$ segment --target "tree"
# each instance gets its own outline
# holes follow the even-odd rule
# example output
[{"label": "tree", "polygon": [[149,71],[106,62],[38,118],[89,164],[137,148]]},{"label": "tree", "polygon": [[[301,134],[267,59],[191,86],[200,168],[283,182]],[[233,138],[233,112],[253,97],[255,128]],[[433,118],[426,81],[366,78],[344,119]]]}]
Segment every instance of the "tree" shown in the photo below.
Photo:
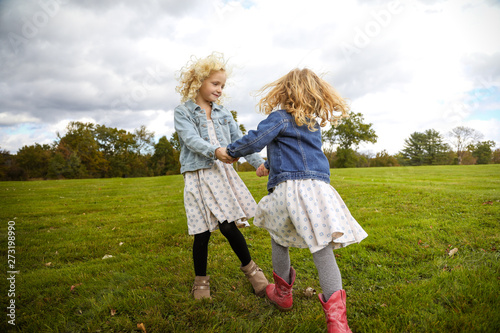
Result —
[{"label": "tree", "polygon": [[467,147],[471,144],[473,144],[483,138],[483,134],[471,128],[463,126],[458,126],[451,130],[448,135],[452,144],[456,149],[458,164],[462,164],[463,157]]},{"label": "tree", "polygon": [[336,127],[332,127],[328,130],[323,132],[323,141],[332,145],[337,144],[335,167],[355,167],[358,159],[358,157],[355,152],[361,142],[370,142],[375,143],[378,138],[373,128],[371,123],[367,124],[363,123],[364,119],[361,113],[349,112],[349,118],[345,119]]},{"label": "tree", "polygon": [[53,150],[48,144],[41,145],[37,143],[34,145],[28,146],[24,146],[17,152],[16,159],[18,164],[24,171],[26,175],[29,179],[36,178],[46,178],[48,174],[49,168],[49,162],[53,154]]},{"label": "tree", "polygon": [[0,180],[6,180],[8,179],[7,175],[9,170],[12,163],[12,158],[9,151],[2,149],[0,149]]},{"label": "tree", "polygon": [[487,141],[477,142],[476,144],[472,145],[469,146],[469,148],[472,152],[472,156],[476,158],[476,163],[479,164],[488,164],[492,162],[492,158],[493,154],[492,148],[497,144],[493,141],[489,140]]},{"label": "tree", "polygon": [[105,158],[98,141],[97,142],[95,135],[96,127],[93,123],[71,122],[67,125],[67,132],[63,137],[58,132],[57,134],[59,141],[57,145],[67,162],[71,157],[74,153],[84,167],[87,174],[84,176],[97,177],[104,177],[108,169],[109,163]]},{"label": "tree", "polygon": [[423,133],[417,132],[412,133],[408,139],[405,139],[404,149],[400,153],[408,164],[413,165],[422,165],[445,164],[448,156],[449,146],[444,142],[440,133],[430,128]]},{"label": "tree", "polygon": [[171,144],[167,139],[166,136],[162,136],[159,141],[154,147],[155,151],[150,160],[150,165],[155,175],[163,175],[170,174],[179,173],[180,166],[177,160],[175,159],[174,150]]},{"label": "tree", "polygon": [[178,151],[180,151],[180,144],[179,137],[177,131],[175,131],[172,135],[172,136],[169,141],[173,148],[174,149]]},{"label": "tree", "polygon": [[496,164],[500,164],[500,148],[496,149],[496,150],[492,152],[492,163]]},{"label": "tree", "polygon": [[87,173],[84,165],[82,165],[81,161],[77,155],[73,152],[69,152],[69,154],[63,150],[60,146],[50,161],[49,165],[49,169],[48,176],[51,178],[65,178],[70,179],[81,178],[85,177]]},{"label": "tree", "polygon": [[141,125],[140,128],[134,130],[134,135],[137,147],[137,153],[141,155],[144,155],[151,154],[154,149],[154,132],[152,132],[148,131],[144,125]]},{"label": "tree", "polygon": [[[239,128],[243,135],[244,135],[248,132],[247,131],[244,125],[243,124],[239,124]],[[237,111],[233,110],[231,111],[230,111],[236,123],[238,123],[237,116],[238,118],[237,114]]]},{"label": "tree", "polygon": [[396,158],[396,157],[390,155],[386,150],[382,150],[382,151],[378,153],[377,152],[375,157],[370,159],[370,167],[384,167],[395,166],[399,166],[399,164]]}]

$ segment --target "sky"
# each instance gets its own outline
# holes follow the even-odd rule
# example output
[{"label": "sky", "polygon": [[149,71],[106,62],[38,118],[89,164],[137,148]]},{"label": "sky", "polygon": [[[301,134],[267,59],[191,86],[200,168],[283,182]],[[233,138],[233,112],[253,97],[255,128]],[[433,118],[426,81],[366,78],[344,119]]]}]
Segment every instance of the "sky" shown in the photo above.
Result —
[{"label": "sky", "polygon": [[277,79],[295,68],[309,68],[321,75],[350,103],[352,111],[363,114],[364,123],[371,123],[378,137],[376,144],[362,144],[358,150],[371,155],[384,150],[393,155],[403,149],[405,140],[413,133],[434,129],[446,138],[450,130],[458,126],[470,127],[483,134],[483,140],[493,140],[500,148],[500,0],[410,0],[406,1],[356,0],[256,0],[222,1],[191,0],[113,1],[89,0],[0,0],[0,149],[16,153],[23,145],[52,144],[71,121],[90,122],[132,132],[142,125],[154,132],[156,141],[163,136],[170,137],[174,131],[173,109],[180,103],[180,97],[175,91],[179,70],[193,57],[202,58],[215,51],[223,53],[232,69],[225,88],[227,109],[238,111],[238,121],[249,130],[254,129],[265,116],[257,112],[255,92],[264,85]]}]

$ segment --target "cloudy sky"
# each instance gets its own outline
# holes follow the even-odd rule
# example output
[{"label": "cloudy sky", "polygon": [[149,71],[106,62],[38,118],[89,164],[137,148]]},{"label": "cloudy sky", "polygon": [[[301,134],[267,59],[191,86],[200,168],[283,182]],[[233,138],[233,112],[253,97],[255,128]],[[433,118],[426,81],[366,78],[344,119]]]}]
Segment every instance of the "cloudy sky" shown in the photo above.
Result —
[{"label": "cloudy sky", "polygon": [[371,123],[379,138],[376,144],[362,145],[361,151],[375,153],[384,149],[393,154],[400,150],[411,133],[434,129],[444,134],[456,126],[467,126],[484,133],[484,140],[494,140],[500,148],[500,0],[410,0],[406,1],[356,0],[250,0],[228,1],[185,0],[119,1],[89,0],[0,0],[0,148],[14,153],[25,145],[52,143],[58,132],[63,134],[69,121],[90,122],[131,131],[143,125],[155,133],[156,139],[173,134],[173,110],[181,100],[175,91],[177,71],[193,56],[203,57],[215,51],[224,53],[233,69],[225,90],[229,98],[225,104],[229,109],[238,111],[238,121],[253,130],[264,117],[256,112],[257,99],[252,93],[296,67],[307,67],[319,73],[350,101],[352,110],[363,114],[365,121]]}]

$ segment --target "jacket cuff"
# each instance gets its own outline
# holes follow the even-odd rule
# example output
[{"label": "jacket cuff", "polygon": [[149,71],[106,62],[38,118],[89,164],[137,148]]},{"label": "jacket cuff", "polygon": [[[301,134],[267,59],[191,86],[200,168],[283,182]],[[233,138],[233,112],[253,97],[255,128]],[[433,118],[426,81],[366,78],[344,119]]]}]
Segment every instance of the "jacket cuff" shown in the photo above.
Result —
[{"label": "jacket cuff", "polygon": [[215,146],[210,146],[205,155],[207,157],[211,159],[216,160],[216,156],[215,153],[216,149],[220,148],[220,146],[217,146],[213,145]]}]

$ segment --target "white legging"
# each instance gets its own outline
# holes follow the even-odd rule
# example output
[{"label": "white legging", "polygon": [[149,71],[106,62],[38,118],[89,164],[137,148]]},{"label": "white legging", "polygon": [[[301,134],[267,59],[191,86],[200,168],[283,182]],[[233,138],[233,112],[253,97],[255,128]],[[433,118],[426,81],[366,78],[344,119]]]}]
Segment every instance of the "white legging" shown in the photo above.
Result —
[{"label": "white legging", "polygon": [[[341,274],[336,262],[335,256],[333,252],[332,245],[330,245],[312,254],[315,265],[318,272],[319,282],[326,302],[335,291],[342,289],[342,281]],[[271,238],[272,246],[272,259],[274,272],[288,283],[291,283],[289,274],[290,270],[290,265],[289,248],[280,245]]]}]

